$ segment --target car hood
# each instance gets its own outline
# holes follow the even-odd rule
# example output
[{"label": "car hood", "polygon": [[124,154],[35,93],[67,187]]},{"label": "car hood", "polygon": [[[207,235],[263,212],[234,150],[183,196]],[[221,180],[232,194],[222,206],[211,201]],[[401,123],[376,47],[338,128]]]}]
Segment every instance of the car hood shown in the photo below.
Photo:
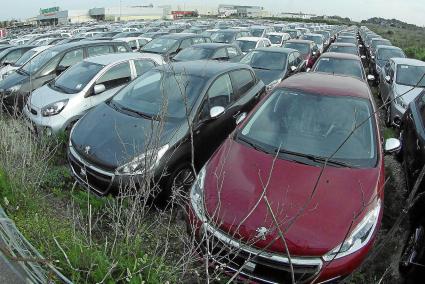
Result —
[{"label": "car hood", "polygon": [[257,77],[262,80],[265,85],[267,85],[276,80],[278,80],[282,79],[284,75],[284,71],[280,70],[269,70],[255,69],[254,67],[254,71]]},{"label": "car hood", "polygon": [[0,90],[7,90],[12,87],[17,85],[25,83],[28,79],[28,76],[24,75],[14,72],[8,76],[3,80],[0,83]]},{"label": "car hood", "polygon": [[403,101],[407,103],[405,104],[408,104],[416,98],[424,89],[425,88],[417,88],[411,89],[414,87],[404,85],[394,84],[395,88],[395,93],[396,91],[397,96],[402,96]]},{"label": "car hood", "polygon": [[2,80],[2,77],[5,73],[6,75],[9,71],[13,71],[18,69],[18,67],[16,67],[9,65],[5,65],[7,66],[3,66],[0,70],[0,80]]},{"label": "car hood", "polygon": [[35,107],[38,108],[42,108],[50,104],[67,99],[69,99],[77,94],[68,94],[57,91],[46,85],[43,86],[35,90],[31,95],[29,99],[30,104]]},{"label": "car hood", "polygon": [[[265,194],[279,223],[279,227],[285,236],[288,247],[293,256],[322,256],[339,245],[346,236],[348,231],[353,229],[370,209],[363,210],[364,204],[368,204],[374,198],[379,177],[379,169],[356,169],[327,167],[324,171],[316,190],[310,202],[308,202],[321,170],[320,166],[312,166],[280,159],[276,159],[271,176],[269,175],[273,162],[274,157],[241,144],[229,138],[221,147],[208,164],[205,180],[205,195],[206,209],[210,218],[214,218],[216,224],[224,232],[247,243],[253,243],[259,229],[264,227],[270,230],[265,239],[256,241],[254,245],[258,248],[280,253],[286,253],[282,241],[271,241],[279,236],[266,203],[261,197],[263,192],[263,185],[268,184]],[[360,211],[360,218],[353,220]],[[258,206],[254,207],[259,199]]]},{"label": "car hood", "polygon": [[[134,116],[116,110],[104,103],[102,103],[84,116],[76,125],[72,132],[71,139],[72,145],[77,152],[86,160],[91,163],[109,170],[114,170],[118,167],[130,161],[135,157],[145,152],[146,147],[150,137],[159,137],[158,144],[161,146],[169,143],[175,133],[179,123],[166,121],[163,126],[157,121]],[[88,145],[91,149],[87,155],[85,149]],[[163,128],[159,136],[159,128]]]}]

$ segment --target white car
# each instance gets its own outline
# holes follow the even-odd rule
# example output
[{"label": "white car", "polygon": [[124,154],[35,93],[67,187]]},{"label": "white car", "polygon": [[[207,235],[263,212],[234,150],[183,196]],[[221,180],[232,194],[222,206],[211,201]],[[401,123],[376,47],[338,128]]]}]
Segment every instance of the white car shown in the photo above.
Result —
[{"label": "white car", "polygon": [[39,46],[28,51],[21,56],[14,64],[10,65],[3,66],[0,70],[0,81],[3,80],[12,73],[24,65],[28,62],[33,58],[43,51],[51,47],[52,46]]},{"label": "white car", "polygon": [[267,37],[270,41],[271,42],[271,46],[276,47],[282,47],[283,45],[286,41],[291,39],[290,35],[288,33],[272,32],[268,34]]},{"label": "white car", "polygon": [[139,51],[145,44],[152,40],[150,38],[138,37],[124,37],[122,38],[118,38],[113,40],[116,41],[122,41],[128,43],[128,44],[133,51],[135,52]]},{"label": "white car", "polygon": [[269,39],[261,37],[240,37],[242,38],[238,38],[235,42],[235,44],[239,46],[243,53],[245,54],[257,48],[266,47],[270,47],[271,43]]}]

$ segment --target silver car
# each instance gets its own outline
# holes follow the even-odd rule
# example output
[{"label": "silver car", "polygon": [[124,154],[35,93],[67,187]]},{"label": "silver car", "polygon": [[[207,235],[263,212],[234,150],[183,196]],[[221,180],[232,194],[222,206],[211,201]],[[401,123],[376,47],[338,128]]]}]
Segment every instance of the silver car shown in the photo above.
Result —
[{"label": "silver car", "polygon": [[69,131],[73,124],[87,112],[92,108],[112,97],[115,93],[132,80],[161,63],[136,53],[120,53],[116,54],[110,54],[92,57],[85,60],[68,69],[53,81],[35,90],[29,98],[23,114],[29,119],[29,127],[35,132],[39,134],[43,133],[49,136],[64,131]]},{"label": "silver car", "polygon": [[414,59],[402,58],[391,58],[383,68],[380,74],[380,94],[384,103],[388,102],[386,122],[388,126],[399,126],[401,118],[406,110],[410,102],[414,100],[422,91],[425,87],[425,62]]}]

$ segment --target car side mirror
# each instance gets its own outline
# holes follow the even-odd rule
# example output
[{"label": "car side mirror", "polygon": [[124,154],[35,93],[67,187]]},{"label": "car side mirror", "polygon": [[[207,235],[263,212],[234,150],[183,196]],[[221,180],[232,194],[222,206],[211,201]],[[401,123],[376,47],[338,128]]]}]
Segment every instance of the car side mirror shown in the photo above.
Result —
[{"label": "car side mirror", "polygon": [[295,72],[297,69],[297,67],[295,66],[291,66],[290,68],[291,72]]},{"label": "car side mirror", "polygon": [[310,72],[311,70],[311,68],[307,68],[306,71],[306,72]]},{"label": "car side mirror", "polygon": [[400,140],[399,140],[395,138],[390,138],[385,141],[385,143],[384,150],[385,154],[390,154],[398,152],[401,148],[401,144]]},{"label": "car side mirror", "polygon": [[238,125],[246,118],[247,114],[245,112],[240,114],[236,117],[236,125]]},{"label": "car side mirror", "polygon": [[65,71],[68,67],[64,66],[58,66],[56,69],[56,75],[59,75]]},{"label": "car side mirror", "polygon": [[371,74],[370,73],[367,77],[367,80],[370,81],[374,81],[375,80],[375,76]]},{"label": "car side mirror", "polygon": [[225,108],[221,106],[215,106],[210,109],[210,117],[211,119],[215,119],[222,115],[225,111]]},{"label": "car side mirror", "polygon": [[385,75],[385,80],[389,85],[391,82],[391,77],[387,75],[386,77]]},{"label": "car side mirror", "polygon": [[99,84],[94,86],[94,91],[92,92],[96,95],[102,93],[106,90],[106,88],[104,84]]}]

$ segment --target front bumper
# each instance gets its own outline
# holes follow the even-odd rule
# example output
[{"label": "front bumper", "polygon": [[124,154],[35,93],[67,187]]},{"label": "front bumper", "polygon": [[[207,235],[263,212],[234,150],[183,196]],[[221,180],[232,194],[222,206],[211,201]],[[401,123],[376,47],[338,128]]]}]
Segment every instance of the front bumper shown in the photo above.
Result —
[{"label": "front bumper", "polygon": [[67,124],[67,119],[59,114],[49,117],[45,117],[41,115],[41,109],[26,105],[23,110],[25,117],[30,120],[33,126],[33,130],[38,134],[45,134],[49,136],[53,134],[57,134],[62,131],[64,131]]}]

